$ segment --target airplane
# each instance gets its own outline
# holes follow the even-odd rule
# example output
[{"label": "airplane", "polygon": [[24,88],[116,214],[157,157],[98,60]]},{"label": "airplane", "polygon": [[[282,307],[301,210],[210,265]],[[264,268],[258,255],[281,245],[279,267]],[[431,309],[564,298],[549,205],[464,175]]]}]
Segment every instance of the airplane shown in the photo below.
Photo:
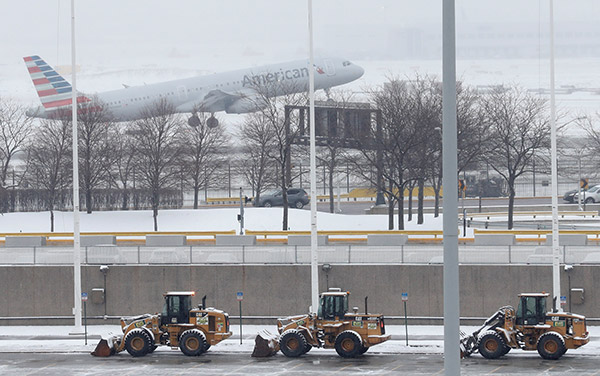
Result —
[{"label": "airplane", "polygon": [[[207,122],[208,127],[215,127],[219,124],[213,113],[223,111],[227,113],[239,114],[259,111],[262,106],[260,98],[266,96],[277,96],[308,91],[309,81],[309,61],[305,59],[258,67],[139,86],[126,86],[122,89],[98,93],[93,96],[78,92],[77,103],[83,106],[99,101],[109,110],[113,120],[119,122],[141,119],[145,110],[163,98],[169,101],[177,113],[191,113],[188,124],[192,126],[197,126],[201,123],[196,113],[203,112],[211,114]],[[71,111],[72,95],[72,86],[38,55],[23,57],[42,105],[28,110],[26,115],[41,118],[54,118]],[[330,57],[314,59],[314,84],[315,90],[324,89],[327,93],[330,88],[351,82],[361,77],[364,73],[364,69],[348,60]],[[269,91],[261,91],[266,87],[271,87]]]}]

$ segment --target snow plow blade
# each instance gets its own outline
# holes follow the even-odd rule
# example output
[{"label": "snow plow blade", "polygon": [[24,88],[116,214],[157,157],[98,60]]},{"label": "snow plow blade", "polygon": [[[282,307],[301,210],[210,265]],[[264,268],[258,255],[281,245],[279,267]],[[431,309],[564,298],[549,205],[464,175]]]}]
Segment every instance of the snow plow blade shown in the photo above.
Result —
[{"label": "snow plow blade", "polygon": [[91,355],[99,357],[108,357],[115,354],[115,350],[113,347],[109,346],[108,341],[105,339],[101,339],[100,341],[93,352],[91,352]]},{"label": "snow plow blade", "polygon": [[279,336],[271,334],[268,330],[263,330],[258,333],[255,339],[255,346],[251,357],[267,357],[275,355],[279,350]]}]

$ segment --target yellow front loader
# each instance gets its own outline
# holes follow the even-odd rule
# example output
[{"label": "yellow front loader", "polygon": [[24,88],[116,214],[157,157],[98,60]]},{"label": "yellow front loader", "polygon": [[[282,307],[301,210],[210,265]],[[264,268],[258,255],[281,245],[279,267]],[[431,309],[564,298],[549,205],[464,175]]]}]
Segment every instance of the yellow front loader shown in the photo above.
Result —
[{"label": "yellow front loader", "polygon": [[213,308],[205,308],[205,297],[197,309],[192,307],[192,297],[195,292],[169,292],[164,295],[164,305],[162,314],[149,314],[121,319],[122,334],[103,338],[91,354],[95,356],[106,357],[125,350],[134,357],[144,356],[152,352],[159,346],[168,346],[174,349],[178,348],[187,356],[197,356],[207,351],[211,346],[216,344],[232,335],[229,329],[229,317],[227,313]]},{"label": "yellow front loader", "polygon": [[546,312],[547,293],[525,293],[519,295],[519,304],[516,311],[512,306],[503,306],[493,315],[477,330],[472,334],[467,336],[463,334],[460,343],[462,356],[468,356],[475,352],[479,352],[484,357],[490,359],[498,358],[506,354],[512,349],[521,349],[531,351],[537,350],[542,358],[555,360],[560,358],[569,349],[575,349],[589,343],[589,333],[586,326],[585,316],[571,313],[557,312]]}]

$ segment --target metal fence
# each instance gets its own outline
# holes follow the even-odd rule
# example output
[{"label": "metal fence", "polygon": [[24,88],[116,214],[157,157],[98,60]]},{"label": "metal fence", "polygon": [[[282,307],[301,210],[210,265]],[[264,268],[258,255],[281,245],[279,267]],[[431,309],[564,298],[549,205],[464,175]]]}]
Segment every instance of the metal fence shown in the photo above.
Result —
[{"label": "metal fence", "polygon": [[[159,264],[310,264],[310,246],[269,245],[265,246],[193,246],[171,247],[123,246],[94,246],[81,248],[81,263],[90,265],[107,264],[142,264],[146,265]],[[344,264],[443,264],[443,245],[368,246],[367,245],[346,245],[319,246],[318,255],[320,263]],[[462,245],[459,249],[459,262],[464,264],[552,264],[552,250],[550,246],[527,245],[501,246],[486,246]],[[73,264],[73,249],[69,247],[51,247],[0,248],[0,265],[58,265]],[[567,264],[600,264],[600,246],[561,246],[561,262]]]}]

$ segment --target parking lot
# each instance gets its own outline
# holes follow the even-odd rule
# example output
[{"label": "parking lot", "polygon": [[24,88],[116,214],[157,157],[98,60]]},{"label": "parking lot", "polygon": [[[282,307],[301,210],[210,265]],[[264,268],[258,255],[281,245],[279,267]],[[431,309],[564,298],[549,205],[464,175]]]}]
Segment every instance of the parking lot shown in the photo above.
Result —
[{"label": "parking lot", "polygon": [[[367,354],[357,359],[343,359],[331,351],[310,353],[300,358],[291,359],[279,354],[271,358],[261,359],[252,359],[248,353],[233,353],[213,351],[199,357],[187,357],[178,352],[158,352],[142,358],[133,358],[124,353],[108,358],[95,358],[87,354],[79,353],[4,353],[0,359],[0,373],[4,375],[131,375],[135,374],[156,375],[178,375],[197,374],[220,375],[311,375],[319,373],[329,375],[430,375],[443,374],[443,358],[441,354]],[[486,360],[478,355],[461,361],[461,374],[466,375],[574,375],[599,375],[598,365],[600,360],[600,356],[580,355],[566,355],[558,361],[544,361],[535,353],[516,353],[497,360]]]}]

